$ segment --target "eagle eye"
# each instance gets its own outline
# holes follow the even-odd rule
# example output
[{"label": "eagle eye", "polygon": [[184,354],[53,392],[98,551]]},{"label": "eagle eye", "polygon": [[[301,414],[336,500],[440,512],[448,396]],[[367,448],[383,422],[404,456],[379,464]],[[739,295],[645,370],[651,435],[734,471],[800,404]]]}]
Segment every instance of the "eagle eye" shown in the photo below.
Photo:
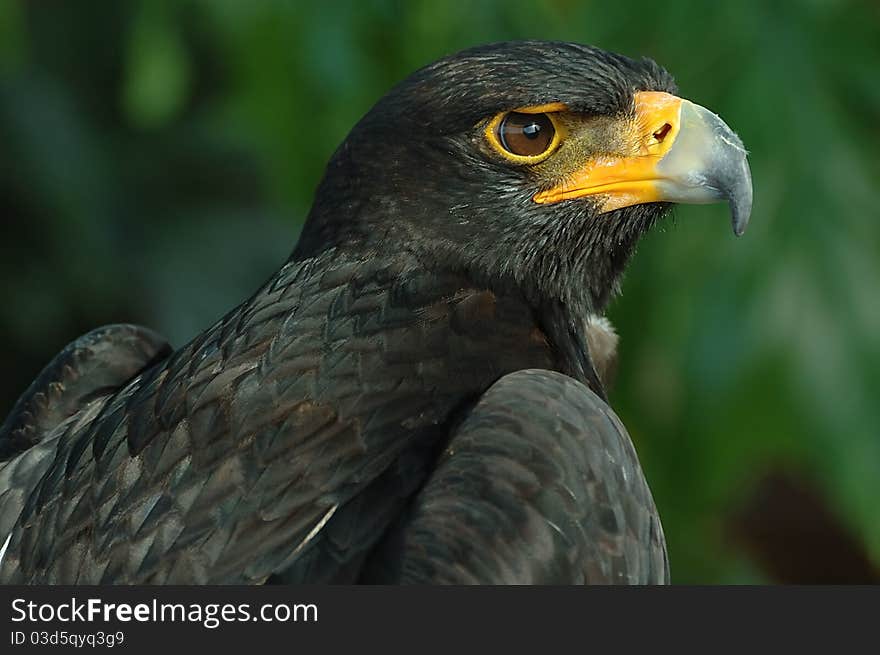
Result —
[{"label": "eagle eye", "polygon": [[552,144],[555,131],[555,127],[547,114],[528,114],[516,112],[511,112],[504,117],[498,127],[498,136],[502,146],[510,153],[519,156],[533,157],[543,154]]},{"label": "eagle eye", "polygon": [[542,161],[551,154],[559,144],[560,135],[555,121],[551,113],[520,111],[512,111],[499,114],[489,124],[486,135],[494,149],[506,158],[516,164],[533,164]]}]

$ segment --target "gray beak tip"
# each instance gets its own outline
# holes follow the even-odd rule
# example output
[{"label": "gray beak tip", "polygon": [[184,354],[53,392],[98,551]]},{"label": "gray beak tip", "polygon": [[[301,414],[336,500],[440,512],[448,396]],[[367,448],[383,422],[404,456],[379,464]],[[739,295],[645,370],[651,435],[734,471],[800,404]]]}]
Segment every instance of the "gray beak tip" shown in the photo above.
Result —
[{"label": "gray beak tip", "polygon": [[740,236],[745,232],[751,214],[753,193],[750,169],[747,159],[748,154],[741,140],[721,118],[707,109],[683,99],[680,112],[680,130],[672,147],[660,161],[656,169],[663,177],[664,198],[670,202],[701,203],[727,200],[730,207],[732,228],[736,236]]},{"label": "gray beak tip", "polygon": [[750,169],[744,153],[740,162],[738,174],[731,176],[731,183],[727,192],[731,214],[731,222],[734,234],[738,237],[743,235],[749,223],[752,208],[753,196],[753,190]]}]

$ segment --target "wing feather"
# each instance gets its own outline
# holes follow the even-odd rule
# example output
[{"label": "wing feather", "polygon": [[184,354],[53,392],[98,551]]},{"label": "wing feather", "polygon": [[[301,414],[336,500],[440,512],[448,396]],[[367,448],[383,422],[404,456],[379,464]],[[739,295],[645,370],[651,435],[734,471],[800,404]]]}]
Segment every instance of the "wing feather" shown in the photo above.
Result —
[{"label": "wing feather", "polygon": [[487,391],[454,433],[428,482],[370,560],[364,581],[385,583],[514,584],[660,584],[668,581],[668,563],[659,516],[628,433],[609,406],[585,385],[560,373],[543,370],[526,370],[506,375]]}]

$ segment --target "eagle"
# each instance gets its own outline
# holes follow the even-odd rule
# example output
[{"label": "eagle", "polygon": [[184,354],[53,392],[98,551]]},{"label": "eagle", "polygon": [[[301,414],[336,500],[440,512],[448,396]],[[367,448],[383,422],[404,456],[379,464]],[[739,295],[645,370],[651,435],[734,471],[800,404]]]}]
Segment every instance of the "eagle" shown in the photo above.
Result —
[{"label": "eagle", "polygon": [[0,582],[34,584],[503,583],[666,583],[670,573],[660,519],[630,437],[608,404],[606,389],[616,354],[616,335],[603,315],[641,235],[669,215],[673,203],[729,202],[734,234],[743,234],[750,215],[753,193],[746,151],[737,135],[713,112],[680,97],[671,75],[650,59],[637,60],[576,43],[525,41],[484,45],[442,58],[401,81],[358,122],[330,159],[293,254],[252,296],[178,350],[150,329],[126,324],[106,326],[77,339],[54,358],[18,400],[0,430]]}]

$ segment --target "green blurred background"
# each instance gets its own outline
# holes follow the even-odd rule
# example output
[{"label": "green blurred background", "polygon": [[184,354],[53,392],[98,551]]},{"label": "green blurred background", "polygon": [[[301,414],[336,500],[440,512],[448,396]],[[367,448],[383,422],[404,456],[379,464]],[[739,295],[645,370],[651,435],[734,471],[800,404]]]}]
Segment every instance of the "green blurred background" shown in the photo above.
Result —
[{"label": "green blurred background", "polygon": [[485,2],[391,1],[283,2],[228,0],[129,2],[20,2],[0,1],[0,299],[0,414],[4,414],[38,371],[67,341],[102,323],[126,321],[152,326],[180,346],[252,292],[290,253],[325,162],[353,124],[397,80],[438,57],[474,44],[516,38],[569,39],[659,61],[676,76],[683,95],[715,110],[739,133],[750,150],[756,197],[751,227],[742,240],[732,237],[724,206],[688,207],[644,240],[610,314],[621,335],[621,367],[611,400],[635,441],[665,525],[675,582],[876,581],[880,554],[880,293],[880,136],[880,3],[819,0],[800,2],[611,2],[562,0]]}]

